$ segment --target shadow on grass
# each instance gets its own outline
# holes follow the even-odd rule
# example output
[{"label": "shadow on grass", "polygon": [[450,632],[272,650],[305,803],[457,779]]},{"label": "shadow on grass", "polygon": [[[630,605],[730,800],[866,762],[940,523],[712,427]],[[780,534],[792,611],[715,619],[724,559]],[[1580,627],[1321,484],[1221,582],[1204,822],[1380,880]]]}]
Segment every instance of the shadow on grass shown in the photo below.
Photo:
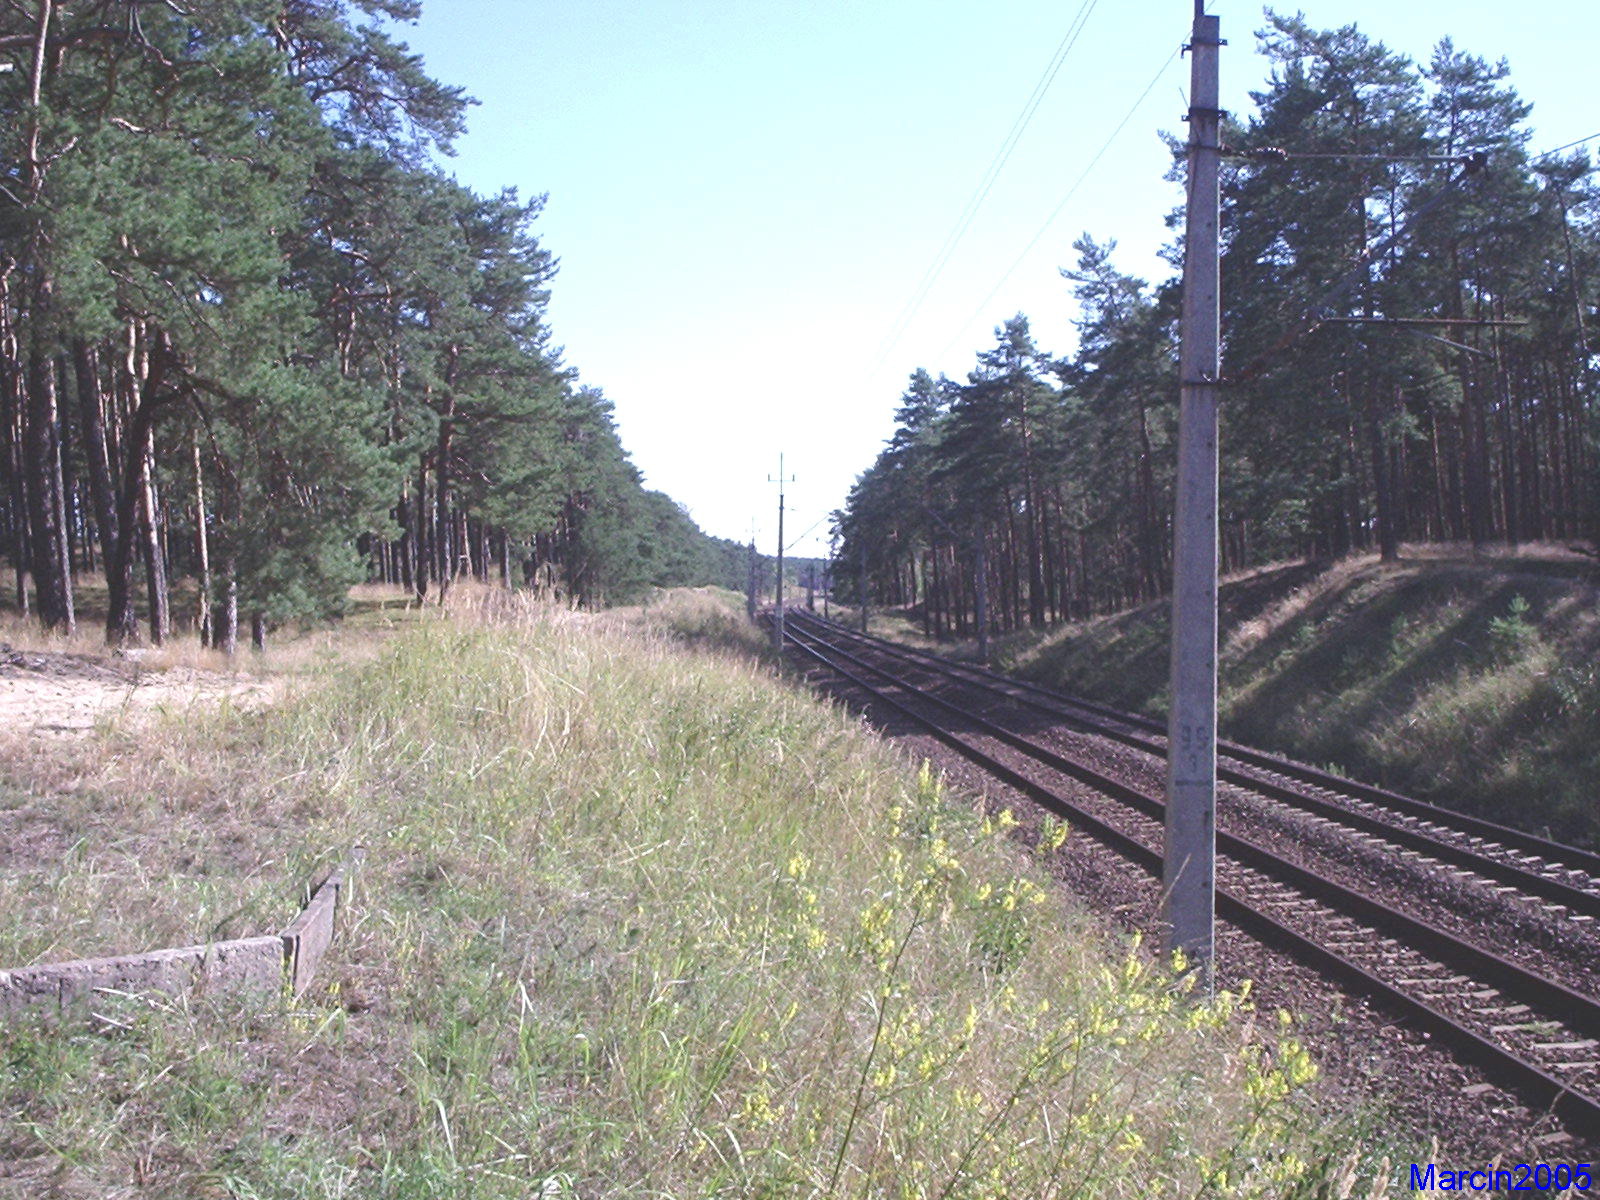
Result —
[{"label": "shadow on grass", "polygon": [[[1600,574],[1587,562],[1506,556],[1481,559],[1440,552],[1384,565],[1371,558],[1273,568],[1223,583],[1220,596],[1222,730],[1230,738],[1339,769],[1437,802],[1583,844],[1600,845],[1600,815],[1594,807],[1594,781],[1600,769]],[[1016,673],[1109,704],[1158,716],[1164,711],[1168,670],[1168,607],[1164,600],[1055,633],[1041,645],[1015,653]]]}]

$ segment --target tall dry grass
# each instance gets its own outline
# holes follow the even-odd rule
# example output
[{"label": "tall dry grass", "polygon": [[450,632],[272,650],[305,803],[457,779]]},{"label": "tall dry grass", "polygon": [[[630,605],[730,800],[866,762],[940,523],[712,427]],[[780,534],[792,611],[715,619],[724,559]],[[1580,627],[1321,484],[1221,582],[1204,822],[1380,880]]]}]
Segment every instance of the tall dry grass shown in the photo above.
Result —
[{"label": "tall dry grass", "polygon": [[[875,742],[854,720],[774,678],[727,598],[701,594],[601,618],[518,604],[474,617],[434,613],[352,668],[330,670],[291,702],[256,716],[226,712],[85,758],[61,839],[83,830],[39,887],[68,893],[132,854],[146,874],[123,892],[118,935],[145,941],[234,902],[265,923],[305,877],[358,840],[370,851],[350,923],[314,993],[255,1015],[199,1003],[118,1015],[123,1027],[100,1033],[19,1026],[1,1032],[0,1193],[48,1185],[72,1194],[433,1197],[808,1196],[972,1197],[1345,1195],[1385,1185],[1346,1122],[1317,1107],[1311,1058],[1273,1018],[1260,1033],[1243,996],[1195,1002],[1136,945],[1110,943],[1057,893],[1005,829]],[[1057,826],[1033,854],[1050,855],[1068,831]]]}]

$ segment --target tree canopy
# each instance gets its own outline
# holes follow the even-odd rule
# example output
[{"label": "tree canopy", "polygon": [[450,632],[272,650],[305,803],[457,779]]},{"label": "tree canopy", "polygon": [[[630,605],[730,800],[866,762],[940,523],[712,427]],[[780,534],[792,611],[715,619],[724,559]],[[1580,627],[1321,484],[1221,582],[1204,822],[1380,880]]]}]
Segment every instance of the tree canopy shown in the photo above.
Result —
[{"label": "tree canopy", "polygon": [[[1248,115],[1227,122],[1223,204],[1222,567],[1232,570],[1291,556],[1329,556],[1370,548],[1392,557],[1403,540],[1464,541],[1478,547],[1545,539],[1594,544],[1600,525],[1600,418],[1591,330],[1600,296],[1600,204],[1587,154],[1529,155],[1528,106],[1511,86],[1509,69],[1441,40],[1425,65],[1394,53],[1353,26],[1327,31],[1270,10],[1258,38],[1272,68]],[[1024,314],[1005,322],[964,383],[912,374],[892,437],[836,516],[842,584],[882,603],[920,605],[930,633],[969,633],[975,620],[980,563],[998,627],[1087,615],[1155,598],[1168,587],[1176,415],[1178,282],[1153,287],[1117,268],[1115,243],[1084,234],[1062,274],[1079,311],[1074,352],[1056,358],[1034,345]]]},{"label": "tree canopy", "polygon": [[[463,574],[543,586],[586,603],[626,598],[653,584],[743,582],[743,555],[704,536],[675,503],[642,487],[600,392],[583,386],[552,344],[546,310],[557,263],[535,232],[544,198],[472,193],[437,166],[463,127],[468,98],[436,80],[388,30],[419,13],[411,0],[205,0],[182,7],[131,0],[29,0],[0,10],[0,412],[4,426],[0,527],[20,606],[57,629],[75,624],[74,580],[85,569],[106,574],[110,641],[137,638],[135,591],[142,573],[151,638],[160,641],[179,618],[231,651],[243,611],[255,626],[339,612],[352,581],[375,577],[436,595]],[[172,578],[194,580],[192,614],[171,613]]]}]

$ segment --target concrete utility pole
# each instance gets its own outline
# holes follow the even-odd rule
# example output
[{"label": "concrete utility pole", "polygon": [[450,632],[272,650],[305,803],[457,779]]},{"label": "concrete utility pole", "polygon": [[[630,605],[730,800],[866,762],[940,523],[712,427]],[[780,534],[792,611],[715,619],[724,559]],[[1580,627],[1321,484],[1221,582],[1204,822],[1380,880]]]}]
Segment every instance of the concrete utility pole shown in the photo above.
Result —
[{"label": "concrete utility pole", "polygon": [[833,569],[836,552],[836,540],[830,536],[828,555],[824,568],[823,583],[823,592],[824,614],[825,619],[831,619],[831,592],[833,584]]},{"label": "concrete utility pole", "polygon": [[1212,985],[1214,953],[1215,787],[1218,522],[1218,387],[1220,374],[1219,227],[1219,18],[1204,14],[1204,0],[1195,0],[1189,120],[1187,213],[1181,315],[1179,440],[1176,491],[1168,763],[1163,895],[1169,950],[1180,950],[1200,969],[1206,990]]},{"label": "concrete utility pole", "polygon": [[780,465],[777,477],[769,476],[769,481],[778,483],[778,512],[776,582],[774,617],[774,647],[782,654],[784,639],[784,539],[785,483],[794,481],[794,476],[784,476],[784,457],[780,453]]},{"label": "concrete utility pole", "polygon": [[754,622],[757,608],[757,589],[758,557],[753,533],[748,550],[747,591],[747,617]]}]

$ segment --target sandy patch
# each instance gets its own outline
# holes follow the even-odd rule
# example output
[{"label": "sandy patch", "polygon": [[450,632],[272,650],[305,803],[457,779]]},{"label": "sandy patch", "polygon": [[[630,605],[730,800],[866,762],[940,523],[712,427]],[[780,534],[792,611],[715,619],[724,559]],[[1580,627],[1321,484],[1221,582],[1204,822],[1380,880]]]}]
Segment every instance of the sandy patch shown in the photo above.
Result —
[{"label": "sandy patch", "polygon": [[157,670],[142,666],[136,655],[105,657],[43,651],[19,651],[0,643],[0,732],[19,733],[44,738],[81,738],[91,734],[104,723],[143,720],[155,715],[180,713],[197,705],[212,705],[226,698],[238,706],[255,707],[270,702],[276,689],[271,683],[248,677],[181,666]]}]

